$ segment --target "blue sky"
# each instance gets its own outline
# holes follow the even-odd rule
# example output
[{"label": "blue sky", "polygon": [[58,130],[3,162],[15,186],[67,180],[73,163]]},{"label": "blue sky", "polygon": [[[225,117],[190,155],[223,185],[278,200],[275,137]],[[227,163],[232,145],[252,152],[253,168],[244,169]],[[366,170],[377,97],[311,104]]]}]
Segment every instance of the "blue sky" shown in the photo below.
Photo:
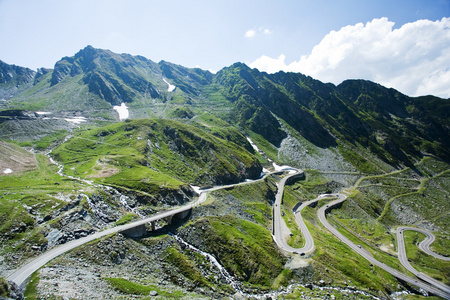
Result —
[{"label": "blue sky", "polygon": [[[282,69],[288,71],[301,72],[324,81],[340,83],[344,76],[373,80],[398,89],[410,95],[431,93],[444,97],[450,97],[450,86],[446,80],[450,80],[450,38],[449,34],[450,0],[427,0],[327,1],[323,0],[309,1],[249,1],[237,0],[219,1],[193,0],[189,1],[85,0],[70,1],[64,0],[0,0],[0,59],[5,62],[35,69],[39,67],[53,67],[54,63],[64,56],[71,56],[87,45],[110,50],[114,52],[141,55],[156,62],[163,60],[189,67],[198,67],[215,71],[239,61],[264,71],[273,72]],[[411,57],[411,49],[424,37],[435,37],[430,41],[426,41],[428,47],[415,52],[428,53],[425,57],[398,61],[398,57]],[[422,77],[402,84],[413,66],[422,65],[427,71]],[[380,44],[386,45],[375,54],[364,48],[363,44],[373,48]],[[389,65],[389,75],[375,69],[377,65]],[[430,20],[429,24],[417,23],[419,20]],[[396,56],[389,52],[391,48],[398,52]],[[375,63],[372,56],[377,56]]]}]

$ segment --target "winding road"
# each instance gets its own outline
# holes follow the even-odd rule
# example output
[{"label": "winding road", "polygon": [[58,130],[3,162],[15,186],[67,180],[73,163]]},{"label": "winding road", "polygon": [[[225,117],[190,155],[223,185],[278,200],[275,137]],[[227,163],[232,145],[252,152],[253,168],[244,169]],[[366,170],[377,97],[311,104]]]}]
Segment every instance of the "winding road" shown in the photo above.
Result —
[{"label": "winding road", "polygon": [[239,183],[214,187],[207,189],[201,190],[199,198],[195,201],[180,207],[165,211],[160,212],[147,217],[124,225],[118,226],[101,231],[95,233],[60,245],[42,254],[15,271],[6,279],[15,283],[23,288],[27,280],[34,272],[56,257],[65,253],[77,247],[110,234],[121,232],[152,222],[184,212],[193,208],[206,201],[207,197],[207,193],[215,190],[224,189],[236,186],[249,184],[263,180],[269,175],[279,173],[284,171],[275,171],[267,174],[261,178],[253,181],[247,181]]},{"label": "winding road", "polygon": [[[398,257],[401,263],[406,269],[412,273],[417,277],[429,283],[434,285],[444,291],[450,294],[450,287],[438,281],[427,275],[416,270],[409,262],[406,253],[405,245],[404,241],[403,232],[406,230],[419,232],[424,234],[428,237],[419,244],[419,248],[426,253],[434,257],[441,257],[445,260],[449,260],[449,258],[441,256],[433,252],[429,249],[429,245],[433,242],[435,238],[433,234],[425,230],[417,228],[411,227],[397,227],[398,252]],[[424,249],[424,244],[426,246]]]},{"label": "winding road", "polygon": [[424,252],[436,258],[441,260],[450,261],[450,257],[443,256],[436,253],[432,251],[429,247],[434,241],[435,240],[435,236],[431,233],[423,229],[412,227],[398,227],[397,230],[397,237],[400,242],[400,238],[403,242],[403,237],[402,232],[406,230],[414,231],[422,233],[422,234],[426,235],[426,237],[423,241],[419,243],[418,247]]},{"label": "winding road", "polygon": [[[292,253],[299,253],[303,255],[314,251],[314,241],[301,216],[301,211],[309,205],[327,197],[339,197],[337,199],[320,208],[318,212],[318,217],[321,223],[340,240],[365,259],[400,279],[446,299],[450,299],[450,287],[416,270],[410,265],[406,256],[403,238],[403,230],[414,230],[423,233],[428,237],[419,245],[421,250],[439,259],[450,260],[431,251],[428,246],[434,241],[435,236],[425,230],[409,227],[399,227],[397,231],[399,255],[398,256],[401,263],[419,279],[412,278],[393,268],[375,259],[370,252],[360,246],[355,244],[327,222],[326,215],[327,211],[345,201],[347,196],[340,194],[329,194],[321,195],[315,199],[302,203],[294,212],[295,219],[305,239],[305,245],[300,248],[293,248],[287,244],[286,239],[290,231],[281,216],[281,203],[286,181],[295,176],[302,175],[304,171],[296,169],[290,169],[290,174],[280,180],[273,209],[273,238],[280,249]],[[197,200],[181,207],[161,212],[140,220],[127,224],[107,229],[79,239],[74,240],[58,246],[37,257],[10,275],[7,279],[23,287],[31,274],[56,257],[72,249],[94,240],[114,233],[121,232],[186,211],[206,201],[207,193],[213,191],[251,183],[265,179],[268,175],[282,172],[286,170],[269,173],[257,180],[222,186],[214,187],[202,190]]]},{"label": "winding road", "polygon": [[[320,208],[318,212],[318,216],[320,221],[323,225],[326,228],[354,251],[363,257],[371,263],[381,268],[399,279],[414,285],[422,289],[446,299],[450,299],[450,292],[449,287],[433,279],[431,281],[427,280],[427,275],[418,272],[410,266],[415,272],[411,273],[417,273],[425,275],[425,276],[415,274],[420,280],[410,277],[399,271],[379,261],[372,256],[370,252],[358,245],[356,245],[341,233],[328,222],[326,218],[326,212],[335,206],[339,205],[347,199],[347,196],[342,194],[336,194],[339,198]],[[406,254],[404,251],[404,245],[403,238],[400,238],[402,242],[398,241],[399,253],[399,259],[403,265],[405,260],[407,261]],[[403,251],[401,251],[400,247],[403,247]],[[407,269],[411,271],[408,267]]]},{"label": "winding road", "polygon": [[121,232],[155,221],[180,213],[190,209],[206,201],[206,194],[202,193],[197,201],[175,209],[158,213],[146,218],[127,224],[111,228],[101,231],[95,233],[60,245],[44,253],[23,266],[10,275],[7,279],[14,282],[19,286],[23,287],[27,280],[31,275],[34,272],[56,257],[84,244],[94,240],[114,233]]},{"label": "winding road", "polygon": [[281,213],[281,203],[284,191],[284,188],[286,181],[295,176],[303,174],[302,170],[293,169],[291,174],[281,179],[278,185],[278,191],[276,195],[273,217],[273,237],[279,248],[287,252],[296,253],[303,255],[310,253],[314,251],[314,241],[311,234],[308,229],[301,216],[301,211],[306,207],[316,202],[325,197],[329,197],[329,195],[322,195],[312,200],[302,203],[294,212],[295,219],[305,241],[304,247],[299,248],[295,248],[288,245],[286,240],[291,233],[283,219]]}]

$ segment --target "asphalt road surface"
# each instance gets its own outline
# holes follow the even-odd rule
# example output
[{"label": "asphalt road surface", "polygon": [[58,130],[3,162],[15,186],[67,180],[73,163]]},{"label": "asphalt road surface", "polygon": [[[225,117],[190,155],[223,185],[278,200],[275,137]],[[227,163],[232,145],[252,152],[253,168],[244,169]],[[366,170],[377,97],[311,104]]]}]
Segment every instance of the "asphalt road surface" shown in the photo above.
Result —
[{"label": "asphalt road surface", "polygon": [[[281,216],[281,202],[286,181],[293,176],[300,175],[303,171],[299,170],[293,170],[291,174],[280,180],[274,206],[274,230],[273,234],[275,242],[282,250],[293,253],[308,253],[314,251],[314,241],[301,216],[301,211],[307,206],[325,197],[339,197],[339,199],[331,202],[319,209],[318,216],[323,225],[339,239],[346,244],[353,250],[375,265],[376,265],[396,277],[419,287],[429,292],[449,300],[450,298],[450,288],[425,274],[416,271],[409,263],[404,252],[403,230],[414,230],[419,231],[427,235],[427,239],[422,242],[419,247],[425,252],[438,258],[443,257],[436,254],[429,249],[429,245],[434,241],[434,236],[426,231],[419,230],[414,228],[399,227],[398,231],[399,239],[399,258],[402,264],[419,278],[430,283],[430,285],[422,281],[408,276],[396,270],[377,260],[365,249],[358,245],[356,245],[343,235],[339,231],[329,224],[326,218],[326,211],[346,200],[346,196],[341,194],[331,195],[322,195],[315,199],[304,203],[294,212],[296,221],[305,239],[305,245],[301,248],[294,248],[287,245],[286,238],[290,231]],[[54,248],[44,253],[11,274],[7,279],[14,282],[19,286],[23,286],[31,274],[51,260],[60,255],[74,248],[107,235],[127,230],[151,222],[177,214],[190,209],[206,201],[206,197],[208,192],[240,185],[249,184],[256,181],[249,181],[236,184],[215,187],[208,189],[202,190],[200,196],[197,201],[171,210],[161,212],[140,220],[127,224],[107,229],[82,238],[65,243]],[[270,173],[258,180],[263,180]],[[403,244],[403,250],[400,249]]]},{"label": "asphalt road surface", "polygon": [[412,278],[393,268],[377,260],[366,250],[360,246],[356,245],[352,242],[335,228],[329,224],[326,218],[326,211],[339,204],[346,200],[346,196],[342,194],[338,194],[339,199],[333,201],[326,205],[321,207],[318,212],[318,216],[321,223],[340,240],[343,242],[353,250],[374,265],[376,265],[399,279],[414,285],[436,295],[446,299],[450,299],[450,292],[447,291],[447,288],[442,289],[441,283],[436,287],[432,282],[431,284],[423,282],[424,281],[414,278]]},{"label": "asphalt road surface", "polygon": [[82,238],[77,239],[58,246],[44,253],[40,256],[34,259],[10,275],[7,279],[16,283],[17,285],[22,287],[27,280],[31,275],[34,272],[51,260],[62,254],[63,254],[70,250],[89,242],[113,233],[121,232],[150,222],[159,220],[190,209],[206,200],[206,194],[202,193],[197,201],[173,210],[165,211],[155,214],[147,218],[143,219],[127,224],[107,229],[103,231],[100,231]]},{"label": "asphalt road surface", "polygon": [[287,252],[300,254],[304,255],[313,252],[314,248],[314,241],[308,229],[301,216],[301,213],[304,208],[324,198],[330,195],[322,195],[312,200],[302,203],[294,212],[296,222],[304,238],[305,242],[304,246],[300,248],[295,248],[288,245],[286,241],[290,234],[291,233],[281,215],[281,203],[286,182],[289,178],[303,173],[303,170],[295,170],[295,172],[283,178],[278,184],[278,190],[275,203],[273,217],[273,236],[275,241],[279,248]]},{"label": "asphalt road surface", "polygon": [[[418,271],[414,268],[412,266],[409,262],[407,256],[404,242],[403,233],[406,230],[421,232],[428,237],[421,243],[426,242],[426,246],[427,251],[423,251],[433,256],[438,255],[431,251],[428,247],[434,239],[434,235],[425,230],[417,228],[409,227],[398,227],[397,230],[398,252],[398,257],[401,263],[406,269],[412,273],[417,277],[433,285],[450,294],[450,287],[440,282],[425,274]],[[420,246],[419,244],[419,249],[424,250]]]},{"label": "asphalt road surface", "polygon": [[257,180],[243,182],[235,184],[220,186],[202,190],[200,196],[196,201],[174,209],[157,213],[146,218],[142,219],[123,225],[107,229],[66,243],[58,246],[44,253],[26,264],[7,277],[7,280],[15,282],[19,286],[23,287],[30,275],[48,262],[60,255],[65,253],[72,249],[94,240],[105,236],[111,234],[124,231],[133,228],[183,212],[192,208],[206,201],[206,197],[208,192],[240,185],[250,184],[254,182],[262,180],[270,174],[279,173],[282,171],[275,171],[267,174],[263,177]]}]

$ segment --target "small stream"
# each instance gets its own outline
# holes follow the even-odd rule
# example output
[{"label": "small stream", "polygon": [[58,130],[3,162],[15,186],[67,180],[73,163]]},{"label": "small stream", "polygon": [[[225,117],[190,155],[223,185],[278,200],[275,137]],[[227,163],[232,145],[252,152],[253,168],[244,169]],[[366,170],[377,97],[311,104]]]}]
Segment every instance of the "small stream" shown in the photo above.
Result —
[{"label": "small stream", "polygon": [[[147,217],[136,208],[130,207],[128,203],[129,197],[121,193],[116,189],[112,187],[100,184],[94,183],[93,181],[76,177],[69,175],[63,174],[64,166],[60,164],[53,159],[50,154],[52,153],[53,149],[44,154],[49,158],[51,163],[56,165],[58,168],[57,174],[63,177],[66,177],[70,179],[79,181],[94,187],[102,189],[113,197],[113,198],[118,199],[118,203],[127,211],[133,212],[141,218]],[[85,197],[91,209],[98,218],[102,221],[107,220],[108,216],[103,213],[92,201],[86,194],[80,194]],[[62,143],[64,143],[74,136],[68,135]]]},{"label": "small stream", "polygon": [[[305,288],[305,285],[296,283],[280,289],[276,291],[272,291],[265,293],[252,294],[244,292],[242,284],[225,269],[214,256],[197,248],[183,240],[182,238],[175,234],[169,233],[179,243],[203,256],[218,269],[221,276],[238,295],[252,299],[265,299],[269,297],[275,298],[284,295],[290,294],[295,288],[300,287]],[[64,166],[55,161],[50,155],[53,150],[49,150],[45,155],[49,158],[50,162],[58,166],[57,175],[79,181],[98,188],[102,188],[106,192],[118,199],[119,204],[125,209],[136,214],[141,218],[147,217],[136,208],[132,208],[128,204],[129,197],[121,193],[116,189],[112,187],[95,183],[92,181],[69,175],[65,175],[63,172]],[[379,298],[365,292],[351,289],[345,289],[337,287],[322,287],[312,284],[313,289],[336,291],[344,292],[368,296],[378,300]],[[91,209],[99,220],[103,220],[108,218],[86,194],[80,193],[87,201]],[[70,139],[73,135],[68,135],[65,139],[63,143]]]},{"label": "small stream", "polygon": [[[260,293],[254,294],[244,292],[243,289],[242,283],[237,280],[222,266],[214,256],[197,248],[183,240],[181,237],[172,233],[168,233],[179,243],[182,244],[189,249],[198,253],[206,258],[210,262],[218,269],[220,273],[222,278],[241,296],[246,297],[252,299],[257,299],[276,298],[283,295],[287,295],[293,292],[294,288],[301,287],[306,288],[305,285],[297,283],[288,285],[287,287],[283,287],[278,290],[264,293]],[[330,291],[336,291],[343,292],[351,294],[357,294],[366,296],[371,297],[376,300],[380,300],[381,299],[363,291],[355,290],[350,288],[330,287],[324,287],[312,284],[313,290]]]},{"label": "small stream", "polygon": [[189,249],[198,253],[203,256],[216,267],[219,271],[221,275],[231,287],[235,290],[240,293],[242,293],[242,286],[234,277],[230,275],[226,269],[219,263],[215,257],[210,254],[199,249],[183,240],[181,237],[172,233],[168,233],[177,240],[177,242],[178,242],[184,245],[189,248]]}]

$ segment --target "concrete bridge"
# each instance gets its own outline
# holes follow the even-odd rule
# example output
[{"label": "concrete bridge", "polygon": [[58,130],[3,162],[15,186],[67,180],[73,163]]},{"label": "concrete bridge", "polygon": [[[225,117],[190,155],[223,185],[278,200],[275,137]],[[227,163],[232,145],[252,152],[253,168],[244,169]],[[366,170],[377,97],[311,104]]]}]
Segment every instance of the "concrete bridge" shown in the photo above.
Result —
[{"label": "concrete bridge", "polygon": [[[192,211],[192,207],[190,209],[176,213],[176,214],[164,217],[162,217],[159,219],[153,220],[149,222],[151,225],[151,231],[156,231],[156,222],[160,220],[161,220],[165,221],[169,226],[173,222],[178,220],[182,220],[191,215]],[[122,233],[130,237],[134,238],[138,238],[146,235],[148,232],[146,224],[141,224],[139,225],[122,231]]]}]

